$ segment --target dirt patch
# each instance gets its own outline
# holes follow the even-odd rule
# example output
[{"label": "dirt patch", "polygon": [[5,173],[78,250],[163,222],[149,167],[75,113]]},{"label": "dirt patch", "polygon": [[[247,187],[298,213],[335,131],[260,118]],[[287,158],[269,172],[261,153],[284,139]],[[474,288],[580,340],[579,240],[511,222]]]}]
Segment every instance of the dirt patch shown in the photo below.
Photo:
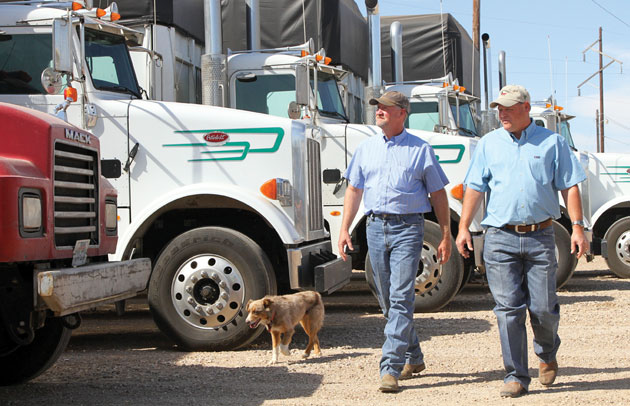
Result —
[{"label": "dirt patch", "polygon": [[269,335],[265,333],[251,346],[244,350],[227,352],[180,352],[158,331],[143,303],[136,304],[120,319],[110,311],[89,314],[73,336],[68,349],[51,369],[28,384],[0,389],[0,404],[9,405],[42,403],[50,405],[63,404],[105,405],[124,404],[299,405],[461,404],[596,405],[630,404],[630,280],[617,279],[608,270],[601,259],[588,264],[581,261],[574,276],[560,293],[561,312],[560,335],[562,342],[558,356],[560,371],[556,384],[546,389],[537,380],[537,360],[529,343],[530,372],[533,378],[528,396],[512,400],[501,399],[498,394],[504,375],[492,298],[486,287],[468,287],[442,312],[416,315],[415,322],[428,367],[418,378],[401,382],[404,390],[397,394],[382,394],[377,391],[378,367],[384,322],[376,301],[359,281],[325,299],[326,321],[320,334],[323,356],[306,360],[299,358],[308,338],[299,328],[294,338],[291,357],[280,356],[280,362],[274,366],[266,366],[271,356]]}]

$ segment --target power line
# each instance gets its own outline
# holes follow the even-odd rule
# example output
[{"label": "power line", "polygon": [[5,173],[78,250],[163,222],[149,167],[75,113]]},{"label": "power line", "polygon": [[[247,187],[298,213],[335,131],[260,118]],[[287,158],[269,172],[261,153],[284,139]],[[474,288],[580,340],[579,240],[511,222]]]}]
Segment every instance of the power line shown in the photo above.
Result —
[{"label": "power line", "polygon": [[615,18],[625,25],[629,27],[630,27],[630,25],[621,19],[616,15],[605,8],[594,0],[591,1],[598,6],[603,10],[605,11],[613,17]]}]

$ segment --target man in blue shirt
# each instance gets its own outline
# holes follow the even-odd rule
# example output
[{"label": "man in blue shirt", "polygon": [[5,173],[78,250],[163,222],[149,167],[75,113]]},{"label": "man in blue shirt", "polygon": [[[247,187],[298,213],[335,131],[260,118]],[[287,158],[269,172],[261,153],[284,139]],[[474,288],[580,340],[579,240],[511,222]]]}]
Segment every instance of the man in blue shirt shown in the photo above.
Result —
[{"label": "man in blue shirt", "polygon": [[501,397],[516,397],[526,393],[531,380],[528,373],[526,315],[529,310],[534,337],[534,350],[539,359],[539,381],[547,386],[554,382],[558,368],[556,356],[560,341],[557,333],[559,322],[559,306],[556,293],[556,272],[557,266],[552,219],[560,217],[558,190],[562,195],[573,224],[570,249],[580,257],[588,250],[588,242],[584,236],[580,193],[577,185],[587,177],[563,137],[544,128],[536,126],[529,116],[531,107],[529,94],[523,86],[509,85],[501,89],[499,97],[489,105],[498,108],[502,128],[490,132],[479,141],[465,179],[466,188],[456,244],[459,252],[467,258],[472,247],[469,225],[483,198],[484,193],[488,193],[486,214],[482,222],[486,229],[483,255],[489,287],[496,303],[494,310],[497,317],[504,364],[507,373],[500,393]]},{"label": "man in blue shirt", "polygon": [[399,390],[398,379],[405,379],[425,369],[423,356],[413,324],[413,315],[415,296],[415,282],[421,254],[424,229],[423,213],[430,212],[433,205],[442,233],[442,239],[438,248],[438,255],[441,263],[448,261],[451,249],[450,216],[447,197],[444,186],[449,182],[437,161],[430,145],[421,139],[406,132],[404,126],[409,107],[408,98],[399,92],[390,91],[375,99],[370,99],[370,104],[377,105],[376,124],[383,130],[383,136],[371,137],[359,145],[344,175],[348,182],[344,200],[344,209],[338,246],[341,257],[346,260],[345,247],[353,249],[349,228],[358,210],[362,197],[366,216],[366,230],[370,260],[373,266],[374,279],[378,301],[387,320],[384,332],[386,337],[382,350],[380,369],[381,382],[379,388],[383,392],[395,392]]}]

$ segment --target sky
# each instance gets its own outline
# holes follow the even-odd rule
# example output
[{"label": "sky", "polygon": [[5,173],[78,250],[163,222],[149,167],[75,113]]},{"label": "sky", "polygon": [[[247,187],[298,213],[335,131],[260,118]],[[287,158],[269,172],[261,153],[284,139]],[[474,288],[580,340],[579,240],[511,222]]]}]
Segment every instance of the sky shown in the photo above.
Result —
[{"label": "sky", "polygon": [[[577,149],[597,152],[595,111],[600,108],[599,74],[581,86],[578,97],[578,86],[599,70],[598,40],[600,26],[602,29],[603,66],[614,59],[622,63],[614,62],[603,71],[604,95],[604,142],[605,152],[630,153],[630,114],[630,8],[630,0],[480,0],[480,34],[489,33],[492,80],[493,89],[489,96],[490,101],[498,94],[498,56],[500,51],[506,51],[506,83],[523,85],[529,90],[532,100],[543,100],[554,94],[558,105],[564,107],[564,113],[577,116],[569,122]],[[461,23],[472,37],[473,0],[379,0],[379,11],[382,16],[450,13]],[[365,0],[355,0],[364,17],[366,13]]]}]

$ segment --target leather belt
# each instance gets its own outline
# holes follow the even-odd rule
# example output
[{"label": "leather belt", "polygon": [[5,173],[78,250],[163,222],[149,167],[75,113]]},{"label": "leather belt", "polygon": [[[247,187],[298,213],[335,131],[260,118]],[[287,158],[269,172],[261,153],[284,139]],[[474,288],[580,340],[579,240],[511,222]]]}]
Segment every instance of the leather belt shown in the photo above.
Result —
[{"label": "leather belt", "polygon": [[416,215],[420,213],[414,213],[398,214],[382,213],[376,214],[378,213],[371,213],[370,212],[369,217],[373,218],[377,218],[385,220],[390,219],[397,219],[397,220],[410,215]]},{"label": "leather belt", "polygon": [[508,224],[503,227],[516,232],[522,234],[529,232],[533,232],[549,227],[552,223],[552,219],[550,218],[542,222],[535,224],[526,224],[512,225]]}]

